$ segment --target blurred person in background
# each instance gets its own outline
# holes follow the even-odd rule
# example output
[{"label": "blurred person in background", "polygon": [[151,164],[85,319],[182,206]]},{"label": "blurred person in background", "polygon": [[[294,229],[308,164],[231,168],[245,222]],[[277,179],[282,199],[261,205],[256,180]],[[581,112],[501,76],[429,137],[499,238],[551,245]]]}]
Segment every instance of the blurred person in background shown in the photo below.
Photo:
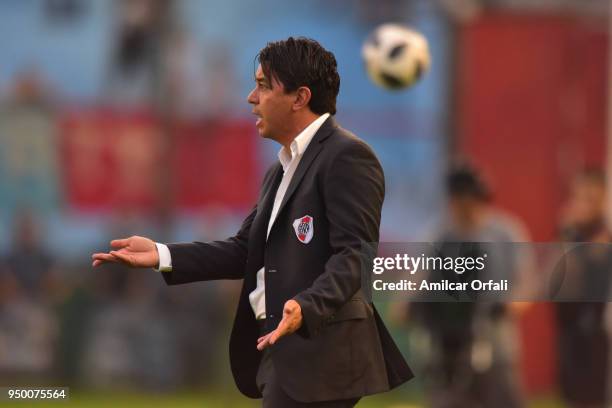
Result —
[{"label": "blurred person in background", "polygon": [[32,288],[23,287],[14,269],[9,271],[0,269],[0,377],[7,383],[16,384],[20,382],[28,383],[34,380],[43,380],[51,378],[53,366],[55,362],[54,354],[58,335],[57,319],[54,313],[33,298],[31,292]]},{"label": "blurred person in background", "polygon": [[11,107],[32,108],[47,109],[52,106],[56,97],[55,93],[44,76],[41,69],[35,66],[31,66],[21,70],[16,74],[8,93],[7,101]]},{"label": "blurred person in background", "polygon": [[[177,3],[173,1],[147,0],[129,0],[116,3],[119,17],[117,34],[106,87],[107,99],[113,106],[129,109],[140,109],[153,106],[161,109],[162,114],[169,114],[172,118],[189,119],[219,116],[226,113],[228,106],[232,105],[236,80],[232,69],[231,56],[227,50],[227,44],[214,42],[205,47],[200,47],[189,31],[180,25],[175,12]],[[209,49],[208,53],[204,54],[204,48]]]},{"label": "blurred person in background", "polygon": [[[508,408],[524,406],[518,370],[518,336],[515,319],[527,306],[523,303],[504,303],[500,301],[484,300],[473,297],[471,301],[414,302],[410,306],[409,313],[424,329],[427,341],[428,359],[425,364],[425,382],[429,403],[436,408],[501,407]],[[433,240],[437,247],[437,255],[443,257],[469,256],[475,257],[487,254],[487,279],[508,279],[512,286],[522,287],[531,266],[526,250],[518,252],[502,243],[528,241],[528,235],[521,221],[492,205],[490,188],[480,173],[471,166],[461,164],[452,167],[447,176],[446,187],[449,201],[447,223]],[[464,276],[468,279],[483,279],[483,276]]]},{"label": "blurred person in background", "polygon": [[28,210],[21,210],[15,217],[12,245],[5,259],[5,270],[16,279],[23,294],[34,302],[45,304],[51,301],[58,288],[58,275],[55,269],[56,262],[53,258],[51,252],[44,247],[40,240],[40,233],[36,216]]},{"label": "blurred person in background", "polygon": [[[556,304],[558,335],[559,386],[562,399],[571,407],[582,408],[604,407],[606,403],[608,379],[609,337],[606,331],[605,318],[606,303],[601,300],[609,298],[610,283],[612,283],[612,252],[602,245],[581,245],[572,250],[572,272],[581,278],[571,284],[577,302],[560,302]],[[574,243],[580,242],[609,243],[612,237],[605,221],[606,201],[606,184],[603,170],[593,168],[585,170],[578,174],[571,183],[570,195],[561,215],[560,235],[564,241]]]},{"label": "blurred person in background", "polygon": [[11,240],[11,244],[0,265],[0,375],[11,379],[29,381],[51,377],[57,363],[55,354],[59,338],[59,323],[57,315],[52,307],[59,303],[62,291],[57,270],[57,263],[52,254],[45,246],[40,237],[39,218],[29,209],[23,208],[15,214]]},{"label": "blurred person in background", "polygon": [[231,307],[224,307],[223,301],[230,302],[220,285],[197,286],[177,288],[171,291],[165,290],[156,292],[158,312],[166,319],[171,331],[176,339],[177,347],[176,354],[179,359],[178,365],[181,374],[180,383],[193,388],[214,385],[218,380],[217,374],[220,357],[217,351],[225,348],[221,334],[227,326],[227,319],[231,317],[233,311]]},{"label": "blurred person in background", "polygon": [[156,391],[173,389],[179,384],[183,361],[179,357],[179,337],[173,329],[170,317],[157,305],[156,289],[143,274],[135,273],[127,276],[118,270],[109,271],[102,289],[98,291],[99,304],[91,319],[89,336],[84,353],[82,370],[86,374],[88,383],[96,387],[140,387]]},{"label": "blurred person in background", "polygon": [[44,217],[58,204],[59,188],[58,128],[56,120],[56,96],[42,70],[34,65],[17,72],[9,86],[7,97],[0,106],[0,207],[14,219],[21,219],[27,210],[32,215]]},{"label": "blurred person in background", "polygon": [[110,67],[108,83],[105,88],[108,93],[108,99],[116,106],[134,108],[143,108],[155,102],[160,94],[159,87],[162,81],[163,36],[171,17],[172,1],[152,0],[127,0],[115,2],[119,19],[113,54]]},{"label": "blurred person in background", "polygon": [[233,69],[235,64],[229,51],[231,47],[225,42],[216,42],[206,45],[207,53],[203,52],[194,39],[187,31],[174,30],[168,39],[169,45],[164,55],[163,68],[167,94],[169,100],[168,107],[174,117],[184,120],[188,119],[215,118],[224,117],[230,108],[237,105],[236,85],[238,80]]},{"label": "blurred person in background", "polygon": [[389,390],[410,379],[412,373],[390,336],[376,310],[361,289],[362,242],[378,242],[381,211],[384,194],[384,176],[378,160],[368,145],[336,124],[333,118],[340,83],[335,56],[314,40],[290,37],[286,40],[269,43],[258,55],[259,65],[255,74],[256,87],[247,97],[257,118],[256,126],[260,134],[282,144],[278,160],[265,175],[258,203],[246,219],[237,235],[224,241],[185,243],[164,245],[137,236],[111,241],[115,251],[93,254],[93,267],[108,262],[119,262],[132,267],[157,267],[168,284],[176,284],[215,279],[245,279],[230,343],[230,358],[237,387],[248,397],[263,398],[263,407],[353,407],[362,396]]}]

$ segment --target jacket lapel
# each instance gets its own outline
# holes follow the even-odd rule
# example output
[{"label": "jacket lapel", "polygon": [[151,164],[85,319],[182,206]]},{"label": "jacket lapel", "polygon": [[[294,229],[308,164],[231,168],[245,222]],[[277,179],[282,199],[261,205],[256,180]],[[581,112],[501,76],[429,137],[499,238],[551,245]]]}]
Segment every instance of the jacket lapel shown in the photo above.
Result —
[{"label": "jacket lapel", "polygon": [[246,276],[245,285],[250,288],[254,288],[256,284],[255,281],[255,272],[263,266],[264,262],[264,251],[266,240],[266,236],[267,228],[277,189],[282,177],[283,171],[279,162],[271,180],[262,192],[261,198],[258,202],[257,207],[257,213],[251,227],[251,233],[249,241],[249,260],[251,267]]},{"label": "jacket lapel", "polygon": [[303,155],[293,176],[281,203],[276,218],[280,217],[284,207],[293,194],[296,190],[311,164],[323,148],[323,142],[332,132],[337,126],[335,121],[331,115],[322,125],[314,136]]},{"label": "jacket lapel", "polygon": [[282,166],[277,162],[277,166],[272,177],[272,178],[263,194],[261,199],[258,204],[257,214],[252,226],[255,230],[255,236],[263,239],[263,242],[265,242],[267,227],[278,187],[282,179],[283,173]]}]

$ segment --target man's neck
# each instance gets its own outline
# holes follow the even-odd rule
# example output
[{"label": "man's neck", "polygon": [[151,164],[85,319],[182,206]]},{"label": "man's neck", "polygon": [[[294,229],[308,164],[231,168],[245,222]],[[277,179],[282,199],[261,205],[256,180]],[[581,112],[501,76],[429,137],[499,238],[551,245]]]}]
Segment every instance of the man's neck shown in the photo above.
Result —
[{"label": "man's neck", "polygon": [[321,116],[314,113],[309,112],[303,115],[294,122],[294,124],[290,127],[291,131],[287,132],[290,136],[285,140],[281,141],[281,143],[289,152],[291,144],[299,134],[318,118]]}]

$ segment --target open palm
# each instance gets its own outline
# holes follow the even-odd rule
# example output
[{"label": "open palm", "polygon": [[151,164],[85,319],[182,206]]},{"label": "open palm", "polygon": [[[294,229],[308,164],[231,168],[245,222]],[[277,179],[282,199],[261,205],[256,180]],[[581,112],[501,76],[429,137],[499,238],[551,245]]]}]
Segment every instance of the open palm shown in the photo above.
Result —
[{"label": "open palm", "polygon": [[159,263],[159,257],[156,245],[153,241],[147,238],[138,236],[134,236],[127,238],[114,240],[110,242],[111,247],[115,249],[107,253],[96,253],[92,255],[92,266],[96,267],[108,262],[121,263],[131,267],[137,267],[148,268],[157,267]]}]

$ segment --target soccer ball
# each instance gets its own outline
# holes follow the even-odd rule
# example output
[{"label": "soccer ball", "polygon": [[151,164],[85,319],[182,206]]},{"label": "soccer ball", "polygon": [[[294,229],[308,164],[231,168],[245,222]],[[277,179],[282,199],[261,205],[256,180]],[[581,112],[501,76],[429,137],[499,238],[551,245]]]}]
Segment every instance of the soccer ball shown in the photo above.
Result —
[{"label": "soccer ball", "polygon": [[398,90],[410,86],[423,76],[430,66],[430,55],[426,38],[417,31],[401,25],[388,23],[380,26],[373,31],[366,40],[362,49],[362,54],[367,72],[374,83],[387,89]]}]

